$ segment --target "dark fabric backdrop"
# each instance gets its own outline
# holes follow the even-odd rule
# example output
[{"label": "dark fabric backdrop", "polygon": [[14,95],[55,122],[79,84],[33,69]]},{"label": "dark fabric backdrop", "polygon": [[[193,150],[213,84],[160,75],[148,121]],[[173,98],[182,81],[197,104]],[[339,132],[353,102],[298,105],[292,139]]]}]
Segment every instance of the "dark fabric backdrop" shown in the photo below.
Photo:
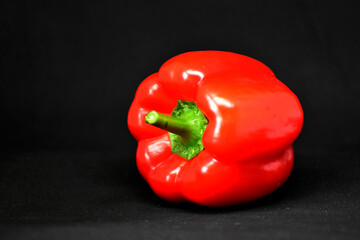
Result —
[{"label": "dark fabric backdrop", "polygon": [[[187,236],[186,228],[176,227],[194,214],[210,225],[233,220],[248,210],[248,225],[243,226],[242,236],[261,237],[255,223],[264,218],[266,209],[271,208],[275,220],[283,213],[282,204],[272,208],[266,200],[248,208],[237,208],[221,214],[220,218],[202,219],[204,212],[211,215],[208,210],[170,205],[154,197],[136,171],[135,162],[136,144],[127,129],[127,113],[137,87],[144,78],[157,71],[166,60],[180,53],[196,50],[224,50],[243,54],[261,61],[271,68],[279,79],[298,96],[304,111],[304,124],[302,133],[294,145],[296,154],[294,173],[280,195],[270,198],[279,201],[293,188],[298,188],[301,194],[295,195],[307,203],[289,202],[289,206],[296,209],[292,216],[299,221],[285,230],[280,226],[274,227],[268,218],[261,226],[277,236],[299,237],[300,231],[308,237],[342,236],[359,237],[359,219],[355,213],[359,213],[358,173],[359,169],[360,126],[360,34],[359,1],[249,1],[182,1],[4,1],[0,2],[1,40],[0,92],[2,151],[0,166],[0,217],[4,232],[10,237],[31,236],[35,238],[45,235],[60,238],[60,231],[75,238],[92,231],[97,237],[123,233],[141,238],[147,235],[162,237]],[[331,217],[341,216],[339,222],[348,227],[342,232],[331,232],[334,221],[330,219],[322,232],[315,231],[305,232],[297,226],[305,211],[315,211],[314,202],[340,201],[351,193],[353,197],[345,204],[346,210],[340,208]],[[151,213],[162,212],[149,226],[125,220],[129,218],[145,219],[144,212],[150,211],[143,203],[150,198]],[[112,225],[95,230],[91,226],[102,221],[127,223],[116,227]],[[224,228],[230,235],[215,232],[206,237],[236,237],[235,228]],[[201,235],[199,219],[195,219],[191,231]],[[309,201],[305,196],[322,189],[322,194]],[[79,220],[92,223],[78,229],[73,227]],[[137,208],[130,204],[125,211],[120,202],[138,202]],[[47,221],[54,222],[44,233],[39,230]],[[329,198],[330,187],[337,189],[337,195]],[[57,229],[58,222],[66,224],[66,229]],[[254,207],[258,218],[251,218]],[[158,221],[167,226],[166,230],[161,228]],[[314,183],[319,189],[310,188]],[[324,217],[320,214],[309,218]],[[94,191],[92,182],[97,183]],[[343,192],[345,185],[350,189]]]}]

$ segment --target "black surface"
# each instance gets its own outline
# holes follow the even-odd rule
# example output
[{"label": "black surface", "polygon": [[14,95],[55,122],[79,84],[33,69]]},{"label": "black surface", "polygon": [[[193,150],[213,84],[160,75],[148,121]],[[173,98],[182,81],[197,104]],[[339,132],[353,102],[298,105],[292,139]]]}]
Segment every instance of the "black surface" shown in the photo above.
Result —
[{"label": "black surface", "polygon": [[[0,166],[0,239],[219,239],[224,238],[279,239],[360,239],[359,201],[360,99],[360,67],[359,1],[184,1],[55,1],[0,1],[1,62],[0,69],[0,131],[2,140]],[[244,54],[262,61],[297,95],[303,107],[305,117],[303,131],[295,143],[295,166],[289,180],[273,194],[249,204],[227,208],[213,209],[187,204],[174,204],[165,202],[155,196],[137,172],[135,164],[136,141],[129,134],[126,123],[127,113],[137,87],[144,78],[157,71],[166,60],[178,54],[193,50],[223,50]]]},{"label": "black surface", "polygon": [[270,239],[276,238],[307,239],[358,239],[360,232],[360,208],[359,175],[360,167],[359,154],[349,151],[327,154],[321,153],[314,155],[297,155],[294,171],[288,181],[279,189],[272,194],[255,202],[239,206],[224,208],[210,208],[197,206],[193,204],[174,204],[163,201],[155,196],[137,172],[134,159],[123,159],[121,153],[108,151],[50,152],[4,154],[1,161],[0,204],[0,229],[3,239],[128,239],[206,239],[233,238]]}]

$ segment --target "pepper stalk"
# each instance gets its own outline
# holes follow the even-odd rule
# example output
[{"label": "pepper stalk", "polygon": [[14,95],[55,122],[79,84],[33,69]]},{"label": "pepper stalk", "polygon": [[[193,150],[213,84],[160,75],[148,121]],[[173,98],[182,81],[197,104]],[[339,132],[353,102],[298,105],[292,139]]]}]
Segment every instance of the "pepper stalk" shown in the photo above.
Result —
[{"label": "pepper stalk", "polygon": [[205,129],[208,123],[207,119],[197,106],[195,102],[177,100],[179,102],[172,112],[170,116],[153,111],[150,111],[145,118],[145,122],[169,132],[169,134],[171,145],[171,152],[176,154],[189,160],[193,158],[197,155],[204,149],[202,139]]}]

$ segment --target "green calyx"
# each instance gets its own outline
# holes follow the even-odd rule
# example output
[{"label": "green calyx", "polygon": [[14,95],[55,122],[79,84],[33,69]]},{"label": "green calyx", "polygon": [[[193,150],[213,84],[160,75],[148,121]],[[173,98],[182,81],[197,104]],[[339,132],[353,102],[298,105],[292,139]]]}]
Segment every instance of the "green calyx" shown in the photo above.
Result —
[{"label": "green calyx", "polygon": [[169,134],[171,145],[171,152],[176,154],[189,160],[196,156],[204,149],[202,141],[202,137],[206,127],[208,123],[208,121],[204,115],[197,106],[195,102],[185,101],[178,100],[178,104],[177,105],[169,116],[152,111],[147,114],[145,118],[145,122],[165,130],[169,132]]}]

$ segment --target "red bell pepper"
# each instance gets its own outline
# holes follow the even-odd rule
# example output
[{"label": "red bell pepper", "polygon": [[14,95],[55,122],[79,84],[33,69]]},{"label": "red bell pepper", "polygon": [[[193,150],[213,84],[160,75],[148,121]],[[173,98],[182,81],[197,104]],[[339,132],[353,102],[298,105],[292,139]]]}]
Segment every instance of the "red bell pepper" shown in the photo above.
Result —
[{"label": "red bell pepper", "polygon": [[128,115],[128,127],[134,138],[138,140],[137,159],[138,170],[157,195],[166,200],[177,202],[190,201],[205,206],[225,206],[249,202],[272,192],[285,182],[292,170],[294,155],[292,144],[300,133],[303,122],[303,112],[298,99],[285,85],[278,80],[270,69],[259,61],[246,56],[228,52],[214,51],[200,51],[181,54],[169,60],[160,68],[159,72],[151,75],[142,82],[137,91]]}]

